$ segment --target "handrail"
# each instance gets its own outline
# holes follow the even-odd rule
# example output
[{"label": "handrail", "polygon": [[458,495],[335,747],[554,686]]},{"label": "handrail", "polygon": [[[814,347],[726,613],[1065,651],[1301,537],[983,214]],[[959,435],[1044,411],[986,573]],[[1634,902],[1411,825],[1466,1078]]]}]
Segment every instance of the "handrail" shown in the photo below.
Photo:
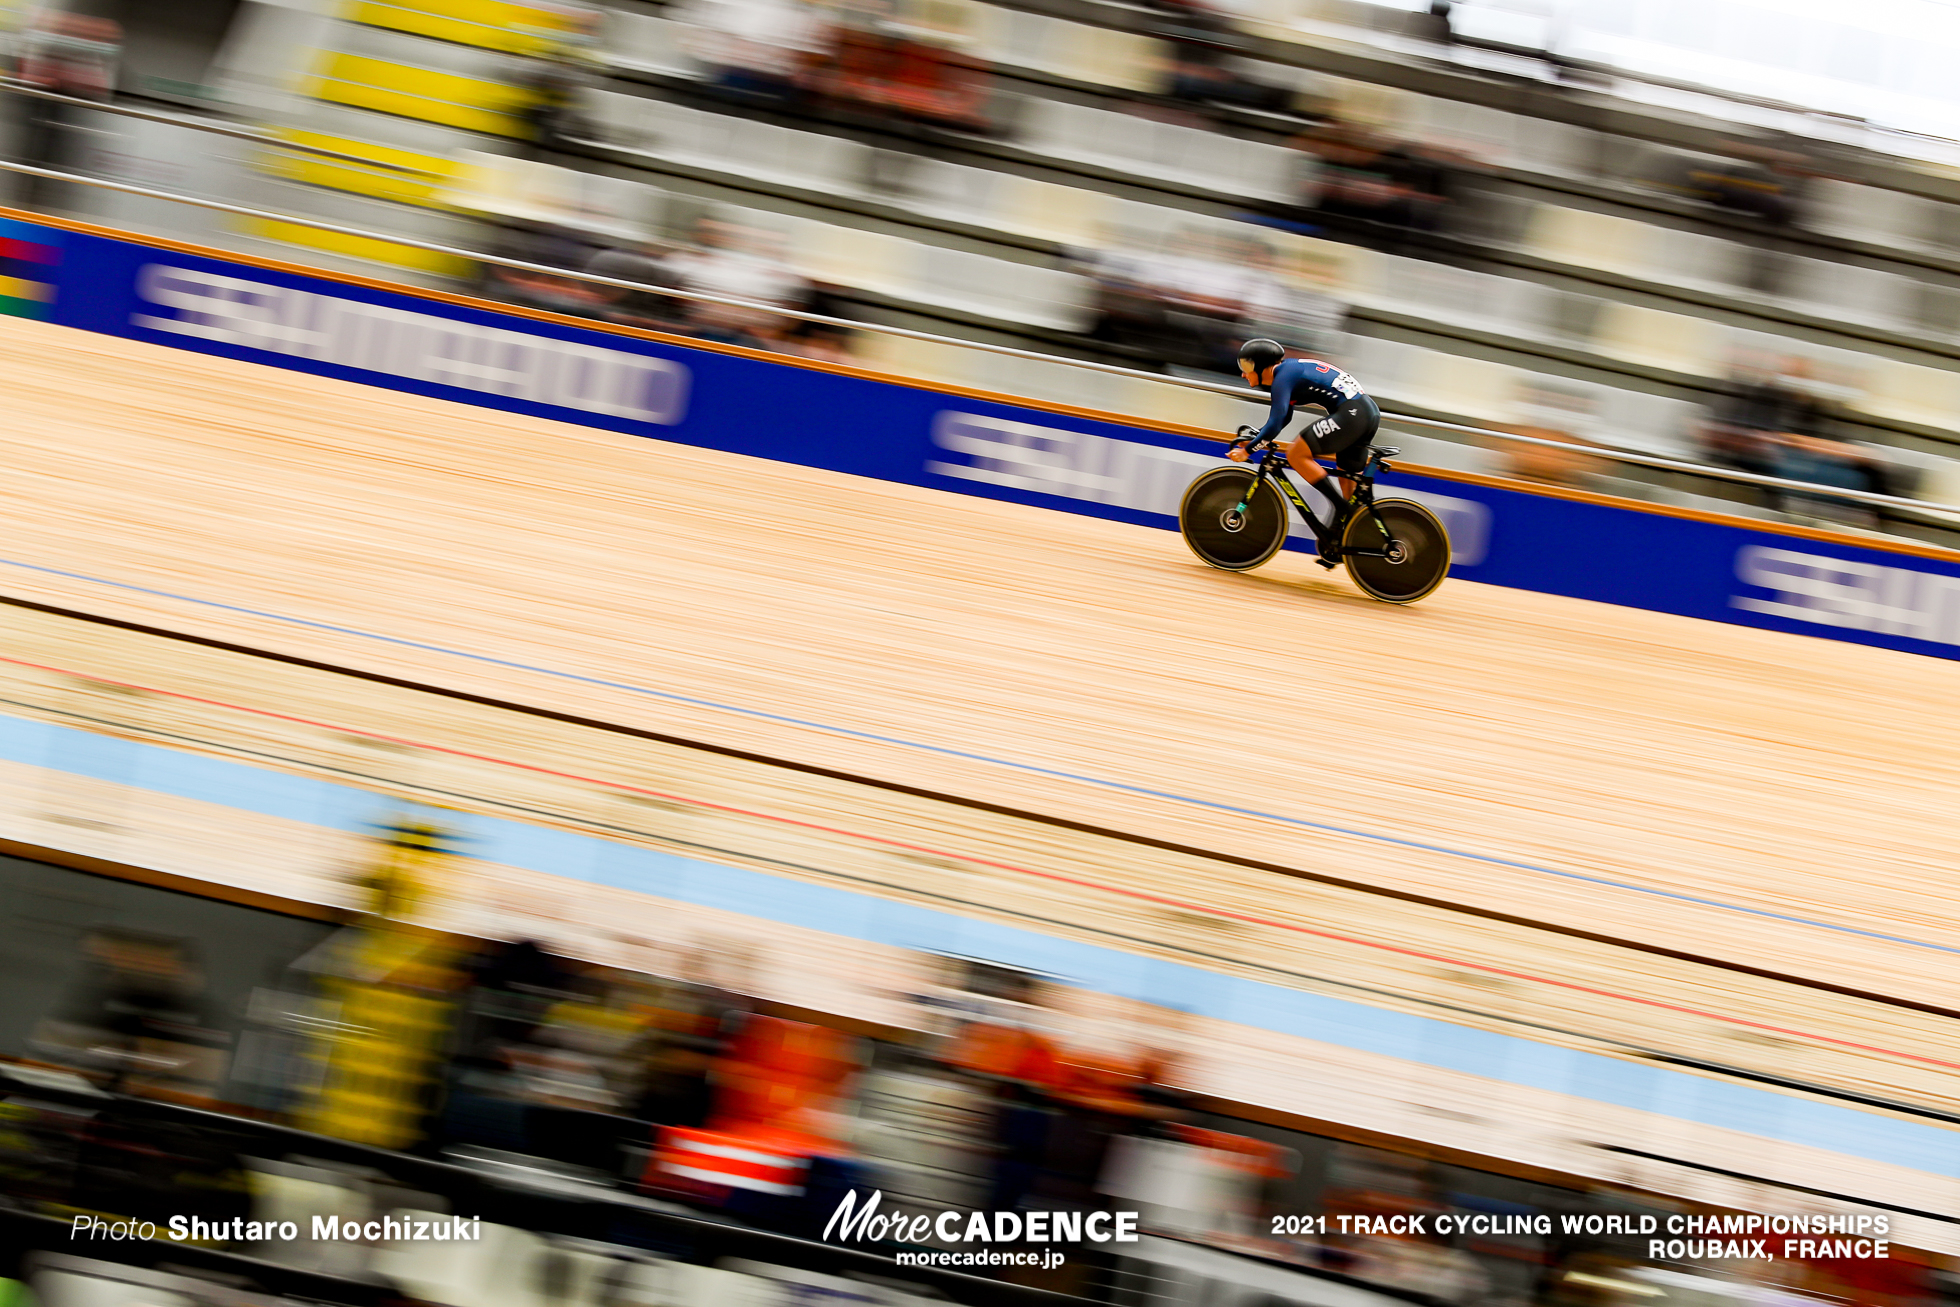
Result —
[{"label": "handrail", "polygon": [[381,159],[283,139],[266,133],[210,121],[185,118],[160,112],[65,95],[35,87],[13,78],[0,78],[0,89],[12,93],[118,116],[129,117],[252,142],[273,148],[303,152],[354,163],[408,173],[421,173],[422,169]]},{"label": "handrail", "polygon": [[[874,323],[834,317],[765,303],[609,277],[307,218],[0,160],[0,170],[111,190],[388,243],[471,261],[664,297],[749,309],[807,322],[958,347],[1223,395],[1254,404],[1265,404],[1265,398],[1249,388],[1158,373]],[[1508,442],[1578,452],[1613,461],[1821,497],[1934,515],[1960,517],[1960,509],[1902,497],[1841,488],[1595,446],[1529,436],[1384,410],[1384,418],[1400,425],[1466,434]]]},{"label": "handrail", "polygon": [[1954,517],[1960,525],[1960,506],[1820,485],[1813,483],[1584,444],[1534,437],[1410,415],[1393,414],[1384,409],[1384,418],[1400,425],[1486,436],[1523,444],[1554,448],[1636,465],[1709,477],[1769,488],[1790,490],[1882,506],[1900,507],[1923,513]]}]

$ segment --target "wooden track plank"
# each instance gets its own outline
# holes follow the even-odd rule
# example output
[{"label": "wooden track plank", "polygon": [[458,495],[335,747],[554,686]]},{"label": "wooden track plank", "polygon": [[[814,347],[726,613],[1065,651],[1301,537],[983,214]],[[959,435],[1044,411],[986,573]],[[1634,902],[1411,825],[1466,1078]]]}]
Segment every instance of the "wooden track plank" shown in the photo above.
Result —
[{"label": "wooden track plank", "polygon": [[[742,459],[12,320],[0,324],[11,416],[0,437],[9,473],[6,557],[998,758],[1248,806],[1407,839],[1960,949],[1950,865],[1959,740],[1953,663],[1457,582],[1408,611],[1379,607],[1295,557],[1246,578],[1207,572],[1167,533],[795,468],[768,469],[782,498],[759,497]],[[881,776],[1411,890],[1908,995],[1953,987],[1960,955],[1203,809],[368,640],[5,567],[6,591]],[[1315,686],[1367,699],[1352,736],[1323,741]],[[1273,712],[1236,693],[1278,676],[1298,695]]]},{"label": "wooden track plank", "polygon": [[[1657,1052],[1941,1107],[1960,1107],[1960,1065],[1935,1065],[1950,1018],[1682,959],[1648,955],[1605,941],[1556,936],[1525,923],[1476,920],[1435,905],[1415,904],[951,803],[520,714],[222,651],[202,650],[48,614],[7,611],[0,695],[10,712],[456,807],[757,868],[810,883],[981,917],[1129,951],[1617,1056]],[[32,823],[58,819],[25,793],[0,810],[29,839]],[[275,845],[250,851],[242,865],[293,874]],[[132,858],[160,839],[120,817]],[[338,903],[341,886],[313,870],[309,898]],[[606,923],[592,922],[579,948],[607,948]],[[101,684],[49,670],[88,666]],[[291,896],[292,882],[255,886]],[[155,806],[136,794],[119,810]]]}]

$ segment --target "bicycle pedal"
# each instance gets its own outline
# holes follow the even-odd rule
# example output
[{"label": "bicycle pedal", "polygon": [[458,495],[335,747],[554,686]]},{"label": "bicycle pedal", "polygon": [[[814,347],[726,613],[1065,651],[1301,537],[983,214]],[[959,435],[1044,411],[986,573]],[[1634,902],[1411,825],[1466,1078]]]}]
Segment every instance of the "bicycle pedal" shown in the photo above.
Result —
[{"label": "bicycle pedal", "polygon": [[1324,568],[1331,570],[1336,569],[1339,565],[1338,560],[1331,560],[1325,556],[1316,558],[1316,562]]}]

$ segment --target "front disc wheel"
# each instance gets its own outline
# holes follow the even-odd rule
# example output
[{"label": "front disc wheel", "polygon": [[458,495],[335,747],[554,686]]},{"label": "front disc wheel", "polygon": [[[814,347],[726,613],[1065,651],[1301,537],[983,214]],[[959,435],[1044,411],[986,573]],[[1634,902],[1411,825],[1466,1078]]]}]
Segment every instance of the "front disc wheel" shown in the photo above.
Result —
[{"label": "front disc wheel", "polygon": [[1250,570],[1268,561],[1282,548],[1290,527],[1285,499],[1270,481],[1259,481],[1255,471],[1241,467],[1223,467],[1206,472],[1190,485],[1180,506],[1179,523],[1183,537],[1194,553],[1211,567],[1232,571]]}]

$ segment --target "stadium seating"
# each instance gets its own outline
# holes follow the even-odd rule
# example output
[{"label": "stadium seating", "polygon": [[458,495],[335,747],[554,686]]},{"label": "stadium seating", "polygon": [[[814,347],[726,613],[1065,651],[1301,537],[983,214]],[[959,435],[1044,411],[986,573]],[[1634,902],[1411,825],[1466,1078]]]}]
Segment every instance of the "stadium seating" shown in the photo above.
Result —
[{"label": "stadium seating", "polygon": [[[781,232],[795,266],[810,277],[875,300],[1005,329],[1076,332],[1088,324],[1090,283],[1053,263],[1060,251],[1176,251],[1197,232],[1257,232],[1286,280],[1345,299],[1360,312],[1432,332],[1421,344],[1354,340],[1352,361],[1386,399],[1478,421],[1513,420],[1529,357],[1472,357],[1520,342],[1577,352],[1595,371],[1594,439],[1686,454],[1698,409],[1688,399],[1646,392],[1652,381],[1703,389],[1719,381],[1740,349],[1820,358],[1847,379],[1846,405],[1872,422],[1929,431],[1960,429],[1960,403],[1940,363],[1866,354],[1873,334],[1960,336],[1960,300],[1903,272],[1789,253],[1769,256],[1716,232],[1527,197],[1507,198],[1483,216],[1499,262],[1479,271],[1343,246],[1190,211],[1185,198],[1278,204],[1311,187],[1311,168],[1291,149],[1122,112],[1118,100],[1152,90],[1161,52],[1149,38],[970,0],[947,0],[926,17],[1009,71],[1110,92],[1101,105],[1026,96],[1011,156],[1054,164],[1044,176],[1009,172],[985,160],[900,156],[812,124],[797,127],[604,88],[588,99],[599,148],[658,173],[911,218],[917,233],[724,199],[724,213]],[[312,197],[308,212],[375,229],[456,241],[455,212],[571,221],[595,237],[625,241],[657,228],[671,210],[663,188],[623,178],[552,172],[500,158],[525,106],[521,89],[490,84],[508,73],[508,49],[430,24],[479,22],[484,14],[446,3],[435,17],[344,21],[329,29],[295,138],[406,166],[406,170],[281,156],[271,170]],[[1356,121],[1468,154],[1506,175],[1623,188],[1660,175],[1693,153],[1480,105],[1291,70]],[[1169,387],[888,340],[865,343],[881,366],[923,368],[947,381],[1095,407],[1133,406],[1211,426],[1243,404]],[[1823,236],[1941,255],[1944,209],[1918,195],[1822,181],[1806,221]],[[600,56],[627,76],[696,77],[684,29],[668,17],[611,13]],[[439,255],[263,223],[250,236],[305,246],[310,256],[352,267],[374,260],[408,277],[456,277],[462,270]],[[1266,23],[1321,25],[1371,16],[1338,4],[1275,6]],[[946,226],[1056,253],[978,253],[928,231]],[[1577,279],[1559,287],[1489,269],[1509,257]],[[1157,203],[1107,193],[1100,176],[1162,190]],[[1641,303],[1576,288],[1595,278],[1648,296]],[[1709,314],[1714,304],[1764,317],[1747,329]],[[1835,334],[1827,346],[1786,326]]]}]

